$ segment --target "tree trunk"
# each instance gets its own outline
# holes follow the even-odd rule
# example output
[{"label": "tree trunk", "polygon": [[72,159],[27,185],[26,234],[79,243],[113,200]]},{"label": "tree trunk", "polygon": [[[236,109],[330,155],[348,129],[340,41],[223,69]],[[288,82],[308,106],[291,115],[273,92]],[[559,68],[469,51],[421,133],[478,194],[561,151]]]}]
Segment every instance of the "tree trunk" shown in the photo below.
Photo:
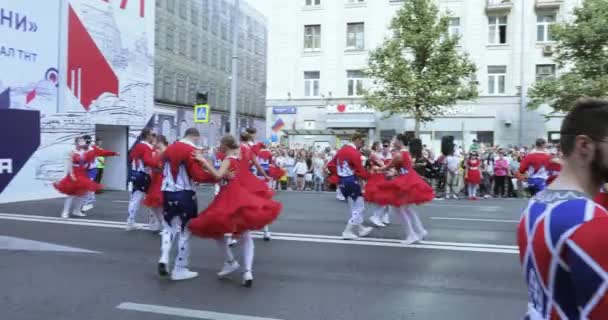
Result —
[{"label": "tree trunk", "polygon": [[420,110],[420,105],[417,104],[415,107],[415,114],[414,112],[415,120],[415,127],[414,131],[415,135],[415,138],[419,138],[420,136],[421,118],[419,110]]}]

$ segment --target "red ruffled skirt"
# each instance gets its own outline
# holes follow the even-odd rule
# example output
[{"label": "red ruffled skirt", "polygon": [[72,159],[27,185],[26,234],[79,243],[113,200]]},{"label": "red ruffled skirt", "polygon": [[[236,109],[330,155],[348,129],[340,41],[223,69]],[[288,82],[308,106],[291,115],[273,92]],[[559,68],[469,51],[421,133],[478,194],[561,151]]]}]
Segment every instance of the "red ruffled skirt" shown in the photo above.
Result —
[{"label": "red ruffled skirt", "polygon": [[607,210],[608,210],[608,193],[600,192],[596,197],[594,200],[594,201],[603,207]]},{"label": "red ruffled skirt", "polygon": [[220,238],[229,233],[235,234],[239,234],[245,231],[262,229],[266,225],[270,224],[277,218],[281,211],[282,207],[281,203],[274,201],[270,199],[261,197],[244,188],[242,182],[236,179],[223,186],[218,194],[206,209],[199,214],[199,216],[191,220],[188,225],[192,233],[197,236],[204,238]]},{"label": "red ruffled skirt", "polygon": [[467,175],[466,182],[466,183],[473,184],[480,184],[482,179],[480,170],[469,170]]},{"label": "red ruffled skirt", "polygon": [[104,186],[91,180],[88,175],[86,170],[85,170],[79,168],[74,170],[74,175],[76,179],[72,180],[71,176],[67,175],[61,180],[53,184],[56,190],[66,195],[79,197],[85,195],[89,192],[95,192],[101,190]]},{"label": "red ruffled skirt", "polygon": [[278,180],[282,178],[282,177],[286,175],[286,171],[276,166],[272,165],[269,168],[269,170],[268,175],[274,180]]},{"label": "red ruffled skirt", "polygon": [[163,179],[163,174],[154,172],[152,175],[149,190],[144,199],[143,203],[146,207],[153,208],[163,208],[163,194],[161,190]]},{"label": "red ruffled skirt", "polygon": [[374,203],[384,206],[388,205],[397,207],[414,204],[419,205],[433,200],[435,196],[434,193],[433,188],[414,171],[410,171],[406,174],[400,175],[391,180],[387,180],[377,183],[376,190],[372,192],[373,194]]},{"label": "red ruffled skirt", "polygon": [[339,183],[339,177],[337,175],[331,174],[330,176],[329,174],[328,181],[329,183],[334,185],[338,185]]},{"label": "red ruffled skirt", "polygon": [[239,182],[244,189],[256,195],[266,199],[270,199],[274,196],[274,192],[269,188],[264,179],[260,179],[248,170],[240,170],[235,178],[236,181]]},{"label": "red ruffled skirt", "polygon": [[386,181],[384,174],[378,173],[370,175],[365,186],[363,195],[366,202],[376,203],[377,204],[381,204],[378,202],[386,202],[384,194],[381,192],[379,192],[378,186],[382,183]]}]

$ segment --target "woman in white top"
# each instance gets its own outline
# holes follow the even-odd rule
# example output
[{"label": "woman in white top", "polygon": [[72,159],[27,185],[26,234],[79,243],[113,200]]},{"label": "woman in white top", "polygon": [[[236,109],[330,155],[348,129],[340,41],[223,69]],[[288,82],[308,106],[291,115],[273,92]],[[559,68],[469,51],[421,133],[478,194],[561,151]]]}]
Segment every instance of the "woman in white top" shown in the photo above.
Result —
[{"label": "woman in white top", "polygon": [[287,187],[288,190],[292,190],[294,184],[295,178],[295,174],[294,169],[296,161],[294,157],[295,153],[293,150],[289,150],[286,158],[285,159],[285,170],[286,168],[288,178]]},{"label": "woman in white top", "polygon": [[305,176],[308,171],[308,167],[307,166],[304,158],[302,157],[298,157],[294,169],[295,175],[296,173],[296,178],[297,190],[301,191],[304,190],[305,180]]}]

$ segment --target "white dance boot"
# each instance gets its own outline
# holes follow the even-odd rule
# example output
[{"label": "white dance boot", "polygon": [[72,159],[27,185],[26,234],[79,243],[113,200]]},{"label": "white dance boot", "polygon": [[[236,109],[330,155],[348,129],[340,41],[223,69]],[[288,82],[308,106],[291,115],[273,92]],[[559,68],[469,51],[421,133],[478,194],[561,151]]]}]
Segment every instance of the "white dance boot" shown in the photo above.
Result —
[{"label": "white dance boot", "polygon": [[236,271],[240,268],[240,264],[235,260],[231,262],[225,262],[220,272],[217,274],[219,278],[223,278]]},{"label": "white dance boot", "polygon": [[198,277],[198,273],[190,270],[186,268],[175,268],[171,274],[171,280],[176,281],[187,280],[192,279]]},{"label": "white dance boot", "polygon": [[369,218],[369,219],[372,224],[377,227],[386,227],[386,226],[381,220],[378,216],[374,215]]},{"label": "white dance boot", "polygon": [[354,231],[356,226],[352,224],[348,223],[346,227],[342,234],[342,238],[345,240],[355,240],[359,238],[359,237]]},{"label": "white dance boot", "polygon": [[242,287],[243,286],[249,288],[252,286],[253,282],[253,276],[251,271],[247,271],[243,273]]},{"label": "white dance boot", "polygon": [[361,225],[358,226],[358,231],[359,237],[365,237],[369,235],[373,230],[373,228],[371,227],[366,227],[361,224]]}]

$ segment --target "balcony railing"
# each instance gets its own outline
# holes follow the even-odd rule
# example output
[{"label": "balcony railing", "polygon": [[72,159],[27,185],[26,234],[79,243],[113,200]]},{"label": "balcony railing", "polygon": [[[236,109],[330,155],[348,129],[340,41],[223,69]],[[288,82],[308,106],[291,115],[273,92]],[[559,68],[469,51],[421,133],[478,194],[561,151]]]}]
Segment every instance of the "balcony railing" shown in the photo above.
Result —
[{"label": "balcony railing", "polygon": [[490,12],[511,10],[513,6],[513,4],[511,0],[486,0],[486,11]]},{"label": "balcony railing", "polygon": [[536,8],[541,10],[544,9],[559,9],[563,2],[563,0],[536,0],[535,5],[536,3]]}]

